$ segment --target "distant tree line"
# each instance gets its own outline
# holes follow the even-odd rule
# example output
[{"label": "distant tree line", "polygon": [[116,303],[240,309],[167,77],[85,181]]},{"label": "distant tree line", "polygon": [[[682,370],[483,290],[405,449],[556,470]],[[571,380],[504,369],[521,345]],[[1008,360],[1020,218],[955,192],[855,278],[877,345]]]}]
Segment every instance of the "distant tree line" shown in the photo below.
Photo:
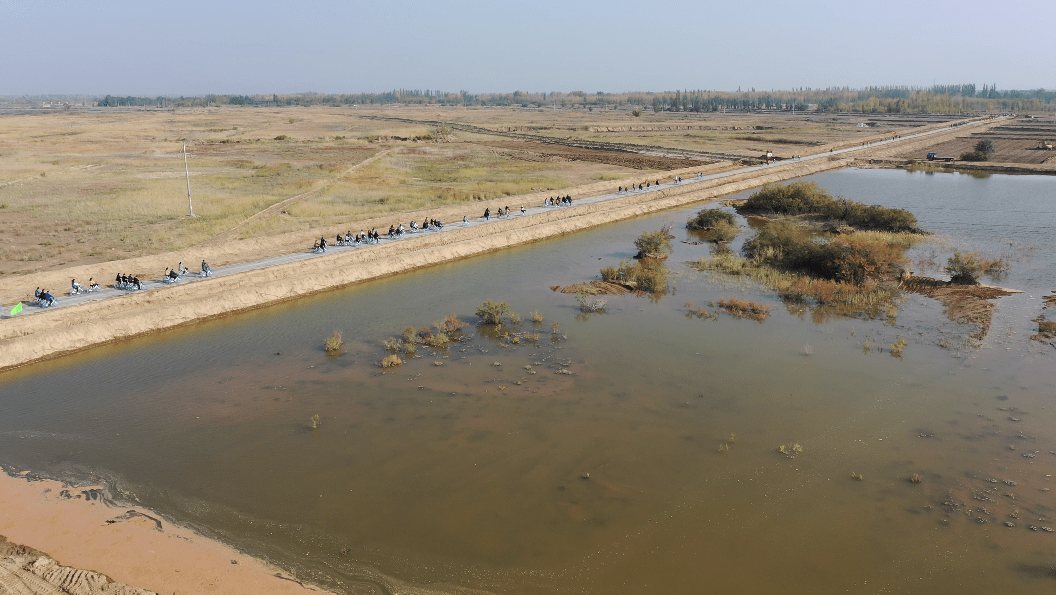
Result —
[{"label": "distant tree line", "polygon": [[822,89],[801,88],[792,90],[751,91],[678,90],[671,92],[586,93],[581,91],[540,93],[517,91],[510,93],[491,93],[447,92],[439,90],[401,89],[378,93],[338,94],[303,93],[289,94],[175,96],[144,97],[108,95],[96,102],[99,107],[149,106],[160,107],[201,107],[226,105],[281,106],[420,104],[455,106],[495,106],[533,108],[582,108],[586,109],[651,108],[654,112],[785,111],[855,112],[864,113],[963,113],[988,111],[1015,112],[1047,110],[1056,104],[1056,91],[1038,90],[998,90],[995,85],[960,84],[925,87],[895,86],[877,86],[860,89],[837,87]]}]

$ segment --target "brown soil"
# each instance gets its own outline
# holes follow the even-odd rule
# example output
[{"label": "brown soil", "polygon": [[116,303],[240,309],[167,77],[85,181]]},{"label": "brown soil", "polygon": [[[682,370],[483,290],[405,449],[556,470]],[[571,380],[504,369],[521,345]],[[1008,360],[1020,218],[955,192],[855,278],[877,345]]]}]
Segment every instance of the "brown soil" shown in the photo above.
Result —
[{"label": "brown soil", "polygon": [[665,171],[706,165],[712,162],[689,159],[683,159],[668,157],[643,155],[638,153],[575,147],[539,142],[511,140],[481,140],[476,144],[502,149],[508,152],[512,157],[534,161],[584,161],[644,170],[660,170]]},{"label": "brown soil", "polygon": [[981,132],[966,133],[962,136],[926,146],[916,150],[902,152],[898,156],[909,159],[925,159],[928,153],[935,152],[941,157],[958,157],[963,153],[973,151],[980,140],[987,139],[992,140],[995,150],[988,162],[995,163],[1041,164],[1056,162],[1056,151],[1039,149],[1039,142],[1046,141],[1056,144],[1056,119],[1015,119]]},{"label": "brown soil", "polygon": [[901,286],[904,290],[923,295],[940,301],[946,309],[946,315],[952,321],[965,324],[976,324],[980,329],[970,336],[981,341],[988,332],[995,304],[991,300],[1021,292],[1003,288],[980,285],[959,285],[931,278],[914,276],[904,280]]}]

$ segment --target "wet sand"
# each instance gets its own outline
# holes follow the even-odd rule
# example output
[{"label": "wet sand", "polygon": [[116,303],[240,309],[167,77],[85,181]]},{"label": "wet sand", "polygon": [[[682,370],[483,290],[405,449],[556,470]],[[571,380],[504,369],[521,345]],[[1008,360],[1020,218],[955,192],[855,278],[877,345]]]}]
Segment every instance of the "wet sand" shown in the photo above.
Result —
[{"label": "wet sand", "polygon": [[158,517],[149,510],[119,505],[107,500],[99,488],[85,487],[71,488],[57,481],[28,479],[0,473],[0,533],[10,541],[43,551],[63,565],[104,573],[116,582],[164,594],[221,593],[226,595],[299,594],[322,591],[302,584],[287,574],[256,559]]}]

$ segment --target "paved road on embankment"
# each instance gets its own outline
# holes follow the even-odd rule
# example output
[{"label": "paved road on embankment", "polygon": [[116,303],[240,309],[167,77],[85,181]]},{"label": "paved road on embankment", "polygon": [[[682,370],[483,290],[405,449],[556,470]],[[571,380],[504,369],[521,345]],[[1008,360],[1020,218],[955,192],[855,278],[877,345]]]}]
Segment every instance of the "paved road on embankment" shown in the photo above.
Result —
[{"label": "paved road on embankment", "polygon": [[[527,206],[525,215],[515,210],[510,217],[447,222],[442,231],[421,231],[395,239],[383,238],[378,244],[330,248],[323,255],[309,250],[215,267],[211,277],[203,278],[192,272],[173,285],[159,279],[144,280],[142,291],[130,292],[107,286],[95,292],[72,295],[48,286],[59,302],[48,309],[27,303],[23,312],[13,318],[7,314],[12,304],[5,304],[0,329],[0,370],[69,351],[268,304],[353,283],[559,235],[655,211],[698,202],[772,182],[794,178],[849,165],[853,158],[886,146],[900,145],[959,129],[998,121],[989,120],[948,126],[795,159],[697,176],[688,172],[665,172],[666,179],[641,191],[611,193],[576,199],[571,207]],[[671,175],[693,176],[677,184]],[[112,277],[95,281],[112,284]],[[517,210],[519,197],[510,197]],[[196,270],[199,263],[185,263]],[[86,286],[88,279],[77,279]]]}]

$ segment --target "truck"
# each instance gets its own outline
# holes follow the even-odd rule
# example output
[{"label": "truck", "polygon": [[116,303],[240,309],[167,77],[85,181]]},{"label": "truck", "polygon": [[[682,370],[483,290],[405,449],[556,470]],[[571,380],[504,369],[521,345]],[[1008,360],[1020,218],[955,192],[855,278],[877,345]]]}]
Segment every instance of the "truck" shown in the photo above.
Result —
[{"label": "truck", "polygon": [[927,161],[935,161],[950,162],[954,161],[955,157],[939,157],[936,152],[929,152],[927,155]]}]

